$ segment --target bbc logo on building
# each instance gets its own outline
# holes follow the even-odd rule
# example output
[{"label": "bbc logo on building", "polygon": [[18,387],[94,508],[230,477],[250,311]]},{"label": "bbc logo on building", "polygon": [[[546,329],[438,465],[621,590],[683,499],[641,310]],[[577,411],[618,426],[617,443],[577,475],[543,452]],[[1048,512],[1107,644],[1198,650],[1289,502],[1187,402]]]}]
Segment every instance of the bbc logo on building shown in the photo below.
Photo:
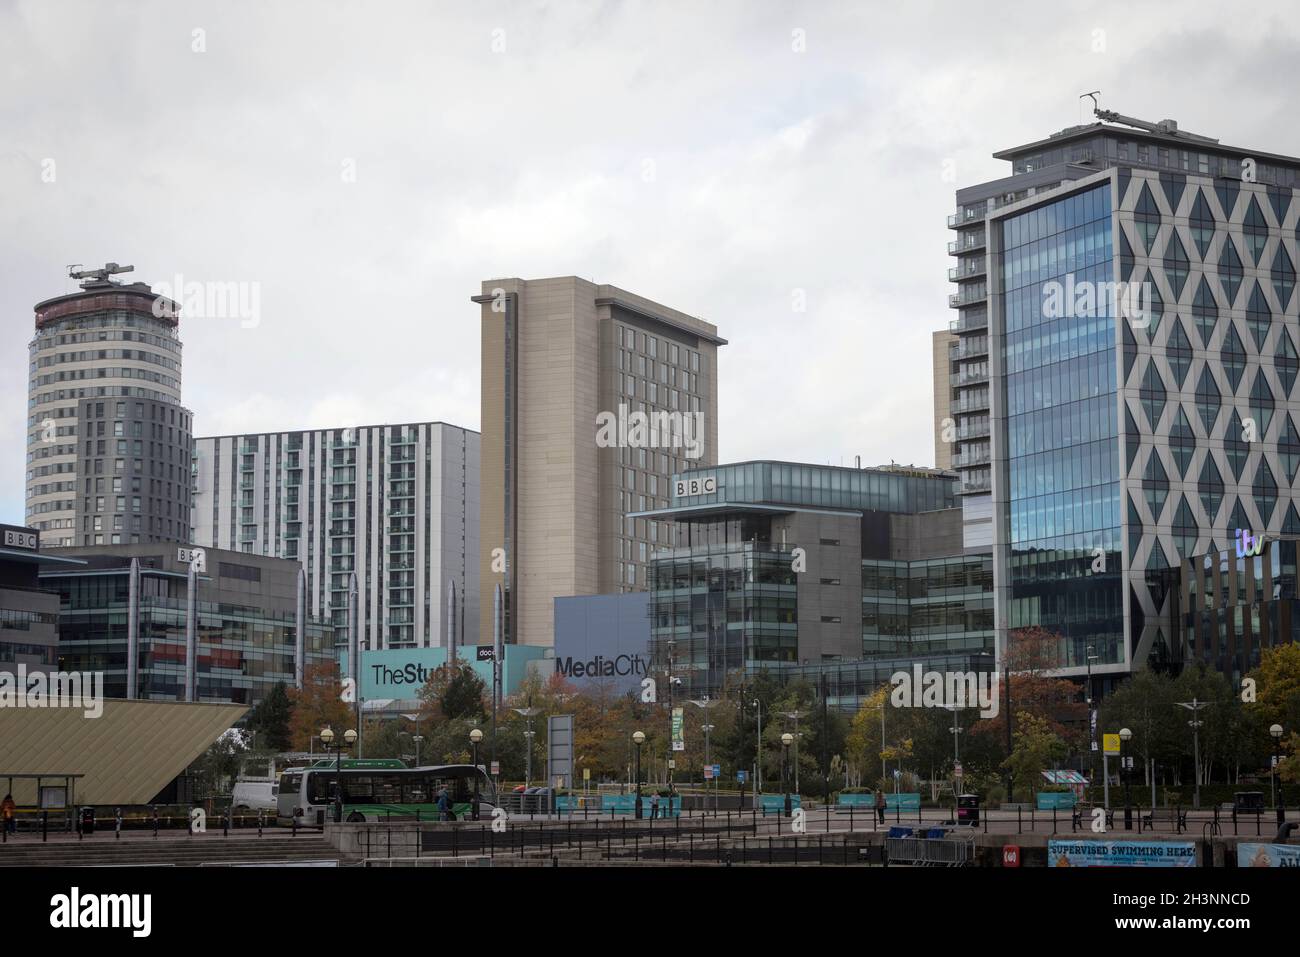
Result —
[{"label": "bbc logo on building", "polygon": [[712,476],[698,478],[680,479],[675,482],[675,497],[683,497],[716,493],[717,489],[716,477]]},{"label": "bbc logo on building", "polygon": [[3,541],[4,547],[36,551],[38,547],[38,534],[29,530],[10,527],[4,527],[3,532]]}]

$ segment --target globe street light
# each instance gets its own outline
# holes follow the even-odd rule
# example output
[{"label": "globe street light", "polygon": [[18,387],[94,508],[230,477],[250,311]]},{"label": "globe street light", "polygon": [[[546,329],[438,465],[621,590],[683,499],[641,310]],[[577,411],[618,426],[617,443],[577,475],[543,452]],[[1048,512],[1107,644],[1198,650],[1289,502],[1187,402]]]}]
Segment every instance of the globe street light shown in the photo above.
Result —
[{"label": "globe street light", "polygon": [[782,734],[781,739],[784,748],[782,768],[784,789],[784,810],[786,818],[792,816],[792,802],[789,783],[789,749],[794,740],[794,736],[788,732]]},{"label": "globe street light", "polygon": [[1280,743],[1284,730],[1281,725],[1276,723],[1270,726],[1269,731],[1274,740],[1274,752],[1273,775],[1276,792],[1275,802],[1276,806],[1277,823],[1281,825],[1285,823],[1285,804],[1280,776],[1278,772],[1281,759],[1280,754]]},{"label": "globe street light", "polygon": [[1124,824],[1126,830],[1132,830],[1132,811],[1130,797],[1130,784],[1129,763],[1131,759],[1124,754],[1125,745],[1132,739],[1132,731],[1126,727],[1120,730],[1119,735],[1121,743],[1120,750],[1121,769],[1123,777],[1125,793],[1125,801]]},{"label": "globe street light", "polygon": [[639,820],[642,818],[642,806],[640,760],[641,748],[645,741],[646,737],[644,733],[638,730],[632,734],[632,739],[636,747],[635,754],[635,786],[636,790],[635,805],[635,818]]},{"label": "globe street light", "polygon": [[471,817],[474,821],[479,819],[479,777],[480,769],[478,757],[478,746],[483,737],[483,732],[476,727],[470,731],[469,736],[473,750],[473,762],[475,767],[473,802],[471,809]]},{"label": "globe street light", "polygon": [[[334,812],[333,816],[335,823],[341,822],[343,807],[341,784],[341,753],[344,747],[350,747],[357,741],[357,732],[351,728],[344,732],[343,738],[334,749],[336,754],[336,771]],[[328,752],[334,744],[336,736],[334,732],[330,727],[326,727],[320,733],[319,737]]]}]

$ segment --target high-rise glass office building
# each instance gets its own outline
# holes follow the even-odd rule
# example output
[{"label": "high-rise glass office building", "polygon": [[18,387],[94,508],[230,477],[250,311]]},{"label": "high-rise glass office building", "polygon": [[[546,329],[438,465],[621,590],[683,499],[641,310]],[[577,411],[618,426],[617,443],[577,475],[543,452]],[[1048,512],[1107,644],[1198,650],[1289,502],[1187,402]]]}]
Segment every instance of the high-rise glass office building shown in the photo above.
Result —
[{"label": "high-rise glass office building", "polygon": [[1300,365],[1300,307],[1294,294],[1300,215],[1300,159],[1233,147],[1180,130],[1172,120],[1151,123],[1098,110],[1100,120],[994,155],[1012,163],[1012,176],[958,191],[951,252],[955,255],[950,377],[954,466],[962,475],[965,550],[992,551],[999,648],[1009,630],[1036,625],[1061,636],[1059,651],[1066,674],[1118,676],[1147,666],[1176,668],[1193,657],[1178,615],[1180,561],[1228,548],[1239,528],[1274,536],[1300,531],[1292,488],[1300,462],[1300,396],[1293,391]]},{"label": "high-rise glass office building", "polygon": [[348,640],[351,575],[357,575],[357,615],[362,649],[447,646],[449,586],[454,581],[457,607],[454,621],[456,645],[478,644],[478,547],[479,433],[435,422],[197,438],[195,444],[195,498],[193,540],[195,544],[294,560],[305,570],[308,613],[331,623],[340,644]]}]

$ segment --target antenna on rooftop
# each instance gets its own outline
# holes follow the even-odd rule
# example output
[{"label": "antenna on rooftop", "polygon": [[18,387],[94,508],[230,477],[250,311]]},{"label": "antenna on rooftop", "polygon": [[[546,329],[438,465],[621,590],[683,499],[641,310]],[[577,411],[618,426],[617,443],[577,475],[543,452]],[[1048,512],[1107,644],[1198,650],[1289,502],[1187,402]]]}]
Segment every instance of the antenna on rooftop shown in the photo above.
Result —
[{"label": "antenna on rooftop", "polygon": [[109,276],[134,271],[133,265],[122,266],[115,262],[107,262],[104,267],[95,269],[76,269],[81,263],[68,266],[70,278],[84,280],[88,283],[97,282],[109,282]]},{"label": "antenna on rooftop", "polygon": [[1091,98],[1093,106],[1093,111],[1095,115],[1099,108],[1099,97],[1102,91],[1098,90],[1087,93],[1081,94],[1078,99]]}]

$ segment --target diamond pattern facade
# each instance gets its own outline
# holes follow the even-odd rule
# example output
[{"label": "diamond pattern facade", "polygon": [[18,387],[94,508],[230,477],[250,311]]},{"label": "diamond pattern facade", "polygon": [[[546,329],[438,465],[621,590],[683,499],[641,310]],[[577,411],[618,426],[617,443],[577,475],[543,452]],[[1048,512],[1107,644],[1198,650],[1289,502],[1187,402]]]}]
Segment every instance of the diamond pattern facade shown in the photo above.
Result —
[{"label": "diamond pattern facade", "polygon": [[1279,534],[1298,523],[1295,480],[1300,466],[1300,392],[1296,388],[1300,318],[1294,291],[1300,209],[1287,190],[1192,175],[1179,178],[1178,189],[1163,188],[1159,172],[1133,170],[1117,195],[1117,225],[1132,251],[1134,277],[1151,283],[1164,314],[1144,327],[1136,323],[1122,342],[1131,353],[1119,397],[1137,432],[1124,431],[1126,473],[1122,481],[1129,507],[1125,529],[1129,599],[1140,607],[1127,609],[1134,666],[1159,653],[1175,593],[1159,585],[1149,571],[1216,550],[1229,550],[1237,527]]}]

